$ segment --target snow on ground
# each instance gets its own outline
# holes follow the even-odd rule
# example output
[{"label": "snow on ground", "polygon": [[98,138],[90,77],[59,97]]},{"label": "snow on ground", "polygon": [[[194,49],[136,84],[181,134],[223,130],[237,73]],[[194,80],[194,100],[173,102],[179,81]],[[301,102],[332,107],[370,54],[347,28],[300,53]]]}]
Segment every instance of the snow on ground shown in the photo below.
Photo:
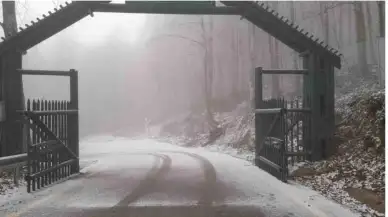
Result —
[{"label": "snow on ground", "polygon": [[[309,203],[317,203],[317,201],[327,200],[342,204],[346,207],[354,212],[359,213],[359,215],[364,217],[381,216],[385,216],[384,213],[380,213],[351,197],[344,189],[350,186],[355,187],[359,185],[365,186],[367,185],[356,180],[349,179],[346,183],[343,181],[333,181],[333,177],[339,176],[338,172],[333,172],[312,176],[309,178],[298,178],[295,182],[290,180],[291,185],[296,187],[301,190],[298,194],[303,193],[308,198]],[[246,150],[239,150],[226,145],[212,145],[207,147],[201,148],[211,151],[224,153],[233,156],[237,158],[246,160],[254,164],[254,153]],[[311,165],[312,168],[316,167],[316,170],[322,164],[329,163],[327,162],[318,162],[314,163],[306,162],[300,162],[289,167],[289,172],[290,174],[299,168],[306,165]],[[375,183],[373,180],[367,183]],[[379,168],[379,165],[375,166]]]},{"label": "snow on ground", "polygon": [[[295,184],[286,184],[281,182],[272,176],[256,167],[250,162],[243,159],[249,158],[253,158],[252,154],[247,153],[242,153],[226,147],[212,146],[208,148],[185,148],[163,142],[158,142],[152,139],[132,140],[125,138],[114,138],[107,136],[103,137],[85,139],[81,144],[80,151],[81,163],[87,165],[80,171],[84,173],[94,168],[110,170],[117,170],[124,169],[120,162],[125,159],[137,164],[146,161],[146,157],[129,158],[127,154],[166,153],[169,155],[182,152],[195,154],[202,157],[210,162],[210,166],[214,168],[217,175],[218,183],[224,183],[234,187],[238,192],[242,192],[241,199],[233,197],[226,199],[225,203],[229,205],[260,205],[268,216],[283,216],[286,212],[288,216],[309,217],[313,214],[318,217],[354,217],[359,216],[333,202],[326,199],[318,193]],[[0,204],[6,203],[8,200],[14,203],[33,197],[44,197],[51,191],[55,191],[68,185],[76,185],[74,181],[66,181],[61,185],[53,186],[33,196],[25,193],[24,187],[12,195],[3,196],[0,200]],[[178,158],[174,157],[173,162],[177,160],[176,165],[183,165],[187,162]],[[71,203],[74,206],[85,205],[86,201],[75,201]],[[155,201],[147,201],[154,205],[161,201],[162,195],[159,195]],[[229,155],[233,155],[242,159],[235,158]],[[226,152],[229,154],[224,154],[219,152]],[[145,205],[140,202],[138,205]],[[103,159],[103,163],[98,162]],[[15,197],[19,199],[11,199]]]},{"label": "snow on ground", "polygon": [[[95,144],[84,144],[84,151],[80,154],[85,156],[98,153],[112,153],[123,154],[133,152],[144,152],[183,151],[199,154],[209,160],[217,170],[217,172],[225,176],[229,175],[233,177],[234,185],[244,188],[238,190],[242,191],[253,200],[247,201],[240,201],[232,200],[226,202],[232,204],[237,204],[252,205],[266,203],[262,200],[271,200],[272,206],[280,205],[289,210],[294,210],[296,205],[304,207],[320,217],[332,217],[339,216],[343,217],[358,216],[340,205],[327,199],[318,193],[300,185],[295,183],[291,184],[286,184],[281,182],[269,174],[259,169],[252,164],[254,157],[253,153],[248,151],[242,152],[227,146],[223,146],[215,145],[204,148],[192,148],[188,149],[167,143],[161,142],[156,142],[150,139],[136,140],[130,140],[123,138],[118,138],[103,145],[98,145],[98,150]],[[257,192],[264,196],[263,198],[257,197]],[[129,142],[131,146],[130,150],[127,147]],[[237,157],[232,159],[230,155]],[[229,178],[223,177],[224,181]],[[86,149],[85,145],[91,147]]]}]

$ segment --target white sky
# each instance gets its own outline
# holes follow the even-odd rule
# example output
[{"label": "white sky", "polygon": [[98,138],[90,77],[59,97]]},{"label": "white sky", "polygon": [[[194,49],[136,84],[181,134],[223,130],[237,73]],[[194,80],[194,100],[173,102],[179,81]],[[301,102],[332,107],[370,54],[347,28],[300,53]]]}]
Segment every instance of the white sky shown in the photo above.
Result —
[{"label": "white sky", "polygon": [[[133,43],[137,42],[137,40],[141,38],[142,32],[146,19],[146,15],[142,14],[126,14],[104,13],[94,13],[94,17],[89,16],[71,26],[68,31],[70,31],[72,35],[74,35],[73,39],[85,45],[95,45],[104,42],[108,35],[111,35],[113,31],[117,32],[120,39]],[[36,17],[42,18],[42,14],[48,14],[48,11],[53,11],[54,8],[59,6],[59,3],[64,4],[65,1],[61,0],[17,0],[18,25],[24,27],[25,24],[30,24],[31,19],[36,21]],[[124,3],[124,1],[114,0],[113,3]],[[1,32],[2,36],[3,32]]]}]

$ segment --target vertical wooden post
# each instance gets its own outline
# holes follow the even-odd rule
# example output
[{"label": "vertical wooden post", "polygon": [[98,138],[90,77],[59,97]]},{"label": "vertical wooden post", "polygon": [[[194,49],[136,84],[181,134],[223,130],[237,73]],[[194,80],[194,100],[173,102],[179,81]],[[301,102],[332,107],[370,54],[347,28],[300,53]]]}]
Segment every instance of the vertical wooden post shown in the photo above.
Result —
[{"label": "vertical wooden post", "polygon": [[324,72],[326,79],[326,93],[325,91],[326,99],[326,115],[324,119],[327,125],[326,144],[326,152],[324,156],[329,157],[336,153],[338,148],[334,143],[335,125],[335,89],[334,72],[334,68],[329,61],[325,61],[324,66]]},{"label": "vertical wooden post", "polygon": [[[262,69],[263,68],[259,67],[255,69],[255,110],[261,108],[262,108],[263,94],[262,72]],[[258,159],[261,146],[260,148],[259,146],[261,138],[262,139],[264,139],[263,130],[261,126],[262,126],[262,120],[260,115],[255,112],[255,165],[259,167],[259,163]]]},{"label": "vertical wooden post", "polygon": [[21,116],[15,111],[19,110],[23,110],[24,104],[23,96],[22,77],[21,73],[19,73],[16,71],[22,67],[22,57],[21,53],[12,51],[11,52],[5,53],[1,55],[1,72],[3,76],[2,85],[3,85],[6,117],[4,131],[5,131],[4,140],[2,142],[2,155],[8,155],[17,154],[22,152],[23,142],[23,123],[21,120]]},{"label": "vertical wooden post", "polygon": [[[71,150],[75,153],[78,158],[79,156],[79,116],[78,112],[74,114],[69,115],[68,130],[69,128],[69,143]],[[70,104],[68,108],[70,110],[77,110],[79,109],[78,102],[78,73],[76,70],[72,69],[70,71]],[[75,173],[79,172],[79,159],[74,166],[73,165],[71,173]]]},{"label": "vertical wooden post", "polygon": [[[305,52],[300,55],[303,59],[303,69],[307,69],[308,73],[303,75],[303,89],[302,87],[303,92],[302,107],[304,108],[308,108],[312,109],[311,106],[311,92],[312,90],[311,77],[314,72],[310,67],[309,62],[310,52],[306,51],[308,52]],[[302,138],[304,150],[308,152],[312,152],[313,143],[312,142],[312,128],[311,122],[312,118],[312,114],[311,112],[309,117],[304,117],[303,122],[303,140]],[[307,155],[307,160],[311,161],[312,160],[311,155]]]},{"label": "vertical wooden post", "polygon": [[311,110],[310,125],[308,130],[310,130],[309,141],[307,140],[311,146],[311,150],[312,154],[311,159],[313,161],[318,161],[328,157],[328,148],[332,143],[334,132],[334,69],[329,62],[327,62],[323,57],[310,53],[303,58],[305,68],[308,69],[308,75],[305,76],[304,85],[305,106],[309,106]]},{"label": "vertical wooden post", "polygon": [[310,133],[308,143],[309,148],[312,154],[311,159],[312,161],[316,161],[320,160],[322,155],[320,147],[321,148],[319,136],[320,132],[325,131],[325,126],[320,124],[319,110],[320,96],[319,91],[320,93],[319,86],[320,86],[319,81],[319,70],[317,66],[316,56],[310,52],[303,57],[303,63],[308,72],[304,81],[305,106],[307,106],[311,109],[310,118],[310,123],[308,127],[310,129]]}]

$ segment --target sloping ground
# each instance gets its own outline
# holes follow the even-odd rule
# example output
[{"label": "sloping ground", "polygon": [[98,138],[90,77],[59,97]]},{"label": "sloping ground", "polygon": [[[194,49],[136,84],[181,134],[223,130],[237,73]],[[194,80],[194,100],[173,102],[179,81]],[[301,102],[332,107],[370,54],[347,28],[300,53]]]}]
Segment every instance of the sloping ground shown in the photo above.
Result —
[{"label": "sloping ground", "polygon": [[295,180],[320,192],[326,196],[359,212],[364,216],[384,216],[385,199],[385,179],[384,128],[385,122],[384,115],[385,111],[384,90],[379,90],[373,87],[361,87],[355,91],[338,99],[337,101],[336,110],[338,116],[337,131],[336,137],[339,144],[339,150],[337,154],[330,159],[325,161],[306,164],[294,172]]}]

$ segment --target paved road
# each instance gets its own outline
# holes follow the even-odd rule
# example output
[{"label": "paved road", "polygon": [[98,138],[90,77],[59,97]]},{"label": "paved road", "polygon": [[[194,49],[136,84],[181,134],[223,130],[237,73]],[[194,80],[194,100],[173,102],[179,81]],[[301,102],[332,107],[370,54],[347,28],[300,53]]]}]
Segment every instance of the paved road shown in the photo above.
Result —
[{"label": "paved road", "polygon": [[51,216],[56,217],[111,217],[138,216],[147,217],[151,216],[186,217],[209,217],[213,216],[234,217],[242,216],[246,217],[277,216],[282,217],[305,216],[315,216],[299,204],[295,203],[290,203],[288,199],[279,198],[279,190],[275,189],[260,176],[255,175],[259,170],[247,162],[224,155],[202,151],[196,152],[189,149],[166,147],[160,144],[154,146],[149,144],[146,149],[140,144],[126,144],[122,141],[118,143],[99,144],[94,147],[90,145],[82,156],[82,173],[64,182],[28,195],[24,194],[10,198],[0,209],[0,216],[17,217]]}]

